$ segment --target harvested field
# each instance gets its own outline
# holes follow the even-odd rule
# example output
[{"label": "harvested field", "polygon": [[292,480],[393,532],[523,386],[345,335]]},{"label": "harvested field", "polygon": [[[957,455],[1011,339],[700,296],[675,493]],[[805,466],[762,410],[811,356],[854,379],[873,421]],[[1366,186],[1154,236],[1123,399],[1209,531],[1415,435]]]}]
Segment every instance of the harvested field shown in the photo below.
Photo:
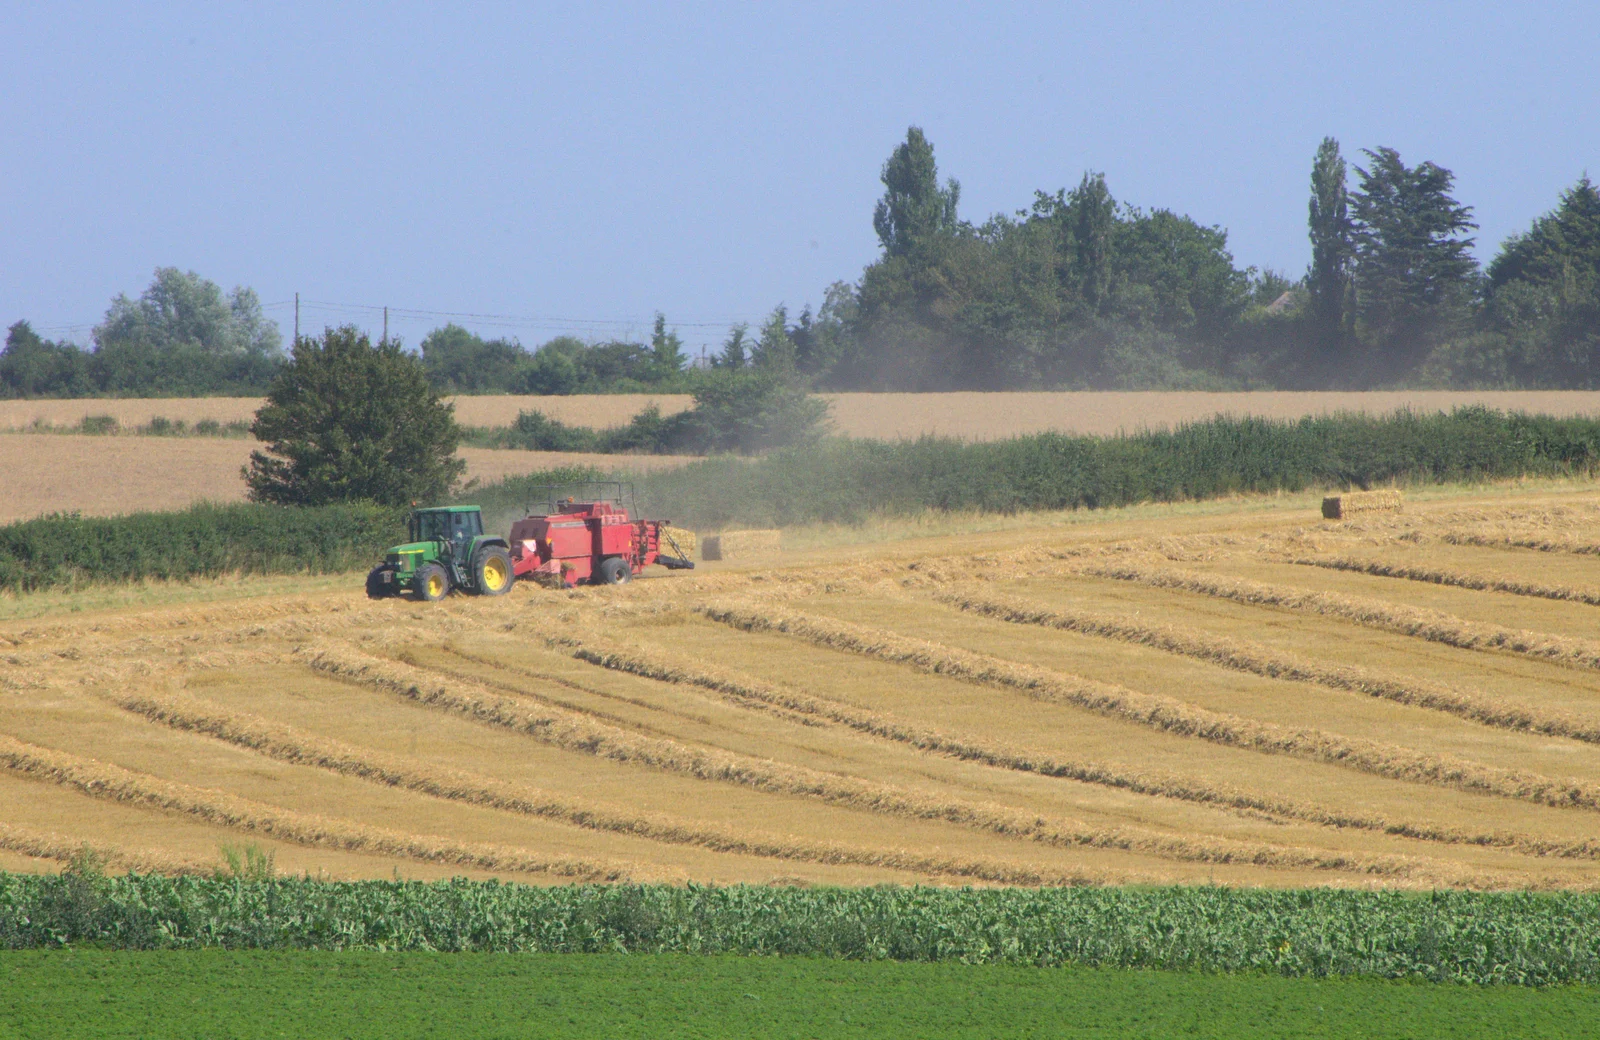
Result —
[{"label": "harvested field", "polygon": [[[131,512],[181,509],[200,501],[231,502],[245,499],[245,486],[241,473],[256,442],[215,438],[115,437],[55,434],[12,434],[0,434],[0,523],[29,518],[50,512],[78,511],[88,515],[114,515]],[[458,454],[468,462],[467,478],[493,482],[509,476],[563,466],[589,465],[647,470],[681,465],[694,459],[686,456],[623,456],[462,448]]]},{"label": "harvested field", "polygon": [[[1101,435],[1161,428],[1223,414],[1285,419],[1344,411],[1383,415],[1405,408],[1418,412],[1436,412],[1470,404],[1558,416],[1600,415],[1600,391],[1385,391],[1377,392],[1073,392],[837,393],[820,395],[832,403],[836,432],[859,438],[895,439],[934,434],[980,441],[1048,431]],[[188,399],[103,399],[48,401],[0,401],[0,430],[21,430],[36,422],[71,427],[87,416],[112,415],[125,427],[143,426],[156,416],[193,423],[208,418],[223,423],[252,420],[259,398],[196,398]],[[692,407],[692,397],[684,394],[625,394],[552,397],[500,395],[454,397],[458,421],[472,426],[509,426],[520,411],[535,409],[565,424],[596,427],[622,426],[651,403],[669,415]]]},{"label": "harvested field", "polygon": [[1600,544],[1600,487],[1573,483],[1540,491],[1430,492],[1397,513],[1326,523],[1315,497],[1057,516],[888,541],[841,532],[785,532],[784,556],[702,564],[693,574],[646,574],[632,585],[559,591],[523,583],[502,599],[451,598],[437,605],[365,600],[357,576],[295,590],[278,579],[110,605],[53,593],[28,620],[0,621],[0,853],[13,869],[53,870],[87,843],[117,867],[183,872],[220,862],[220,846],[260,845],[285,869],[352,877],[490,875],[547,883],[577,880],[1054,885],[1120,883],[1600,889],[1600,559],[1592,551],[1518,547],[1542,532],[1558,545]]},{"label": "harvested field", "polygon": [[[123,428],[146,425],[157,416],[190,424],[209,418],[223,424],[235,421],[252,421],[262,398],[192,398],[33,400],[0,401],[0,430],[23,430],[34,424],[70,428],[88,416],[112,416]],[[619,394],[542,397],[495,395],[446,398],[455,403],[457,421],[470,426],[505,426],[513,422],[520,411],[535,407],[556,420],[573,425],[602,427],[626,424],[636,414],[654,402],[669,415],[693,406],[690,395]]]}]

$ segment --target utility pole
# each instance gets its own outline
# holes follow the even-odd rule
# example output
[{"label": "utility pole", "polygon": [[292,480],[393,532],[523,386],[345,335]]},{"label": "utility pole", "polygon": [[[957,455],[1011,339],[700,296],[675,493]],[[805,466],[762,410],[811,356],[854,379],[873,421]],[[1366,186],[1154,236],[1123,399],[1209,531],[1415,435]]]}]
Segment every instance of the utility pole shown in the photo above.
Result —
[{"label": "utility pole", "polygon": [[296,291],[294,302],[294,343],[297,347],[300,337],[300,304],[299,293]]},{"label": "utility pole", "polygon": [[388,307],[385,305],[383,309],[383,336],[382,341],[384,345],[387,345],[389,336],[388,329]]}]

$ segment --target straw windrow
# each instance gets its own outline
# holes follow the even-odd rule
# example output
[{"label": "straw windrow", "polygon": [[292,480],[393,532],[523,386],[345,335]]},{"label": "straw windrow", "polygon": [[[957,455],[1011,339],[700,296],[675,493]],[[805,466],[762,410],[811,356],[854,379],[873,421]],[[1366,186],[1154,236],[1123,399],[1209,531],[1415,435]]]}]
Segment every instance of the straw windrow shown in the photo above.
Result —
[{"label": "straw windrow", "polygon": [[425,837],[277,807],[227,794],[157,777],[0,735],[0,767],[22,776],[67,787],[96,798],[147,809],[175,813],[225,828],[261,834],[294,844],[481,868],[597,881],[626,879],[630,873],[620,865],[538,857],[527,850],[485,843],[465,843]]},{"label": "straw windrow", "polygon": [[1343,556],[1329,557],[1296,557],[1285,561],[1295,565],[1312,567],[1463,588],[1468,590],[1501,592],[1521,596],[1596,605],[1600,605],[1600,590],[1561,585],[1549,585],[1512,579],[1464,573],[1437,568],[1415,566]]},{"label": "straw windrow", "polygon": [[1424,608],[1398,607],[1381,600],[1327,593],[1167,568],[1146,568],[1122,564],[1114,566],[1089,565],[1077,568],[1077,573],[1145,585],[1149,587],[1190,592],[1250,605],[1269,606],[1348,621],[1353,623],[1462,649],[1509,652],[1534,659],[1592,669],[1600,669],[1600,643],[1534,631],[1510,629],[1466,620],[1454,615]]},{"label": "straw windrow", "polygon": [[1012,689],[1039,700],[1071,706],[1160,731],[1253,751],[1294,756],[1401,781],[1432,785],[1565,808],[1600,809],[1600,786],[1528,772],[1487,766],[1451,755],[1421,753],[1409,748],[1306,729],[1293,729],[1207,709],[1171,697],[1138,692],[1123,687],[834,620],[793,613],[764,614],[748,607],[704,606],[701,611],[710,618],[747,630],[784,632],[826,647],[886,660],[980,684]]},{"label": "straw windrow", "polygon": [[952,593],[935,598],[961,610],[1008,622],[1053,628],[1150,648],[1273,679],[1311,684],[1363,694],[1419,708],[1438,711],[1495,728],[1565,737],[1590,743],[1600,743],[1600,719],[1592,719],[1496,699],[1437,682],[1401,676],[1385,675],[1356,666],[1327,664],[1276,651],[1260,644],[1172,626],[1149,626],[1128,617],[1081,610],[1049,609],[1013,598]]},{"label": "straw windrow", "polygon": [[1181,861],[1262,865],[1417,878],[1436,869],[1407,857],[1349,854],[1219,838],[1189,839],[1133,828],[1092,828],[994,804],[961,799],[932,799],[895,787],[723,752],[706,751],[661,738],[641,737],[545,707],[535,713],[457,679],[448,685],[426,671],[351,651],[322,647],[305,653],[312,668],[488,724],[520,732],[563,749],[656,768],[708,781],[740,784],[776,794],[795,795],[882,815],[941,821],[995,834],[1062,847],[1078,846],[1137,852]]},{"label": "straw windrow", "polygon": [[1007,864],[915,855],[750,831],[735,832],[689,823],[663,814],[622,810],[581,799],[561,798],[536,788],[364,749],[194,699],[146,694],[108,694],[116,705],[152,721],[182,730],[204,734],[274,759],[304,765],[457,802],[558,822],[587,830],[631,836],[668,844],[698,847],[722,853],[818,863],[878,866],[925,875],[1024,885],[1081,883],[1084,877],[1021,869]]}]

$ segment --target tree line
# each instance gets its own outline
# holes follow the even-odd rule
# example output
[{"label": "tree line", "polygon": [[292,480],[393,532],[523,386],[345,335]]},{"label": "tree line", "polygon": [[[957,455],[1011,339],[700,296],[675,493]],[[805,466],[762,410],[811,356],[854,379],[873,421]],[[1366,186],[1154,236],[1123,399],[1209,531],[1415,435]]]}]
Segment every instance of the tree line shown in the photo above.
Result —
[{"label": "tree line", "polygon": [[283,361],[282,339],[276,324],[264,317],[259,298],[251,288],[237,287],[225,295],[216,283],[176,268],[158,268],[151,284],[136,301],[121,293],[113,299],[102,323],[93,330],[94,350],[42,338],[25,319],[10,326],[0,363],[0,397],[66,397],[252,395],[262,393]]},{"label": "tree line", "polygon": [[1363,150],[1361,163],[1347,163],[1336,139],[1324,139],[1312,162],[1308,220],[1313,262],[1301,278],[1236,265],[1224,230],[1165,209],[1146,210],[1115,200],[1104,174],[1088,172],[1073,189],[1036,193],[1030,207],[974,224],[958,218],[959,182],[940,179],[931,142],[914,126],[882,167],[883,194],[873,218],[883,252],[855,283],[833,286],[817,321],[804,328],[801,367],[830,389],[1197,388],[1600,387],[1600,194],[1586,174],[1525,232],[1508,239],[1485,270],[1472,256],[1473,211],[1453,197],[1454,174],[1431,161],[1409,167],[1393,147]]},{"label": "tree line", "polygon": [[[1585,174],[1525,231],[1507,239],[1486,267],[1474,258],[1474,210],[1454,197],[1454,173],[1428,160],[1409,167],[1394,147],[1368,148],[1352,163],[1330,137],[1312,157],[1308,209],[1312,263],[1300,278],[1236,264],[1224,229],[1163,208],[1147,209],[1116,199],[1104,173],[1087,172],[1071,190],[1037,191],[1028,207],[973,223],[960,217],[960,182],[940,177],[932,142],[912,126],[880,170],[884,191],[871,218],[882,250],[855,281],[829,285],[817,310],[776,307],[758,329],[735,325],[706,369],[694,366],[661,313],[647,342],[557,337],[531,350],[512,338],[485,339],[453,323],[432,331],[418,346],[428,381],[440,393],[692,392],[742,370],[814,390],[1205,389],[1600,387],[1600,192]],[[0,397],[260,394],[284,360],[280,335],[249,288],[228,293],[197,275],[163,267],[138,301],[119,295],[93,334],[93,349],[41,339],[24,320],[11,326],[0,362]]]}]

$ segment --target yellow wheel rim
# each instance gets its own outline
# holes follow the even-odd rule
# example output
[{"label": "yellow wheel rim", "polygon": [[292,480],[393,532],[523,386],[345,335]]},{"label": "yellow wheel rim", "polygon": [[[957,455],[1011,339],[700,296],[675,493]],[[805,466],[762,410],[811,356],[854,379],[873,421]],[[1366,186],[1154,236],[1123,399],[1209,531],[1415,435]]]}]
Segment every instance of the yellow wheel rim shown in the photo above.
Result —
[{"label": "yellow wheel rim", "polygon": [[506,587],[507,579],[507,571],[503,560],[496,558],[486,560],[483,567],[482,581],[486,591],[497,592]]},{"label": "yellow wheel rim", "polygon": [[427,585],[428,595],[432,598],[437,598],[442,596],[445,591],[445,582],[443,576],[438,574],[433,574],[428,577]]}]

